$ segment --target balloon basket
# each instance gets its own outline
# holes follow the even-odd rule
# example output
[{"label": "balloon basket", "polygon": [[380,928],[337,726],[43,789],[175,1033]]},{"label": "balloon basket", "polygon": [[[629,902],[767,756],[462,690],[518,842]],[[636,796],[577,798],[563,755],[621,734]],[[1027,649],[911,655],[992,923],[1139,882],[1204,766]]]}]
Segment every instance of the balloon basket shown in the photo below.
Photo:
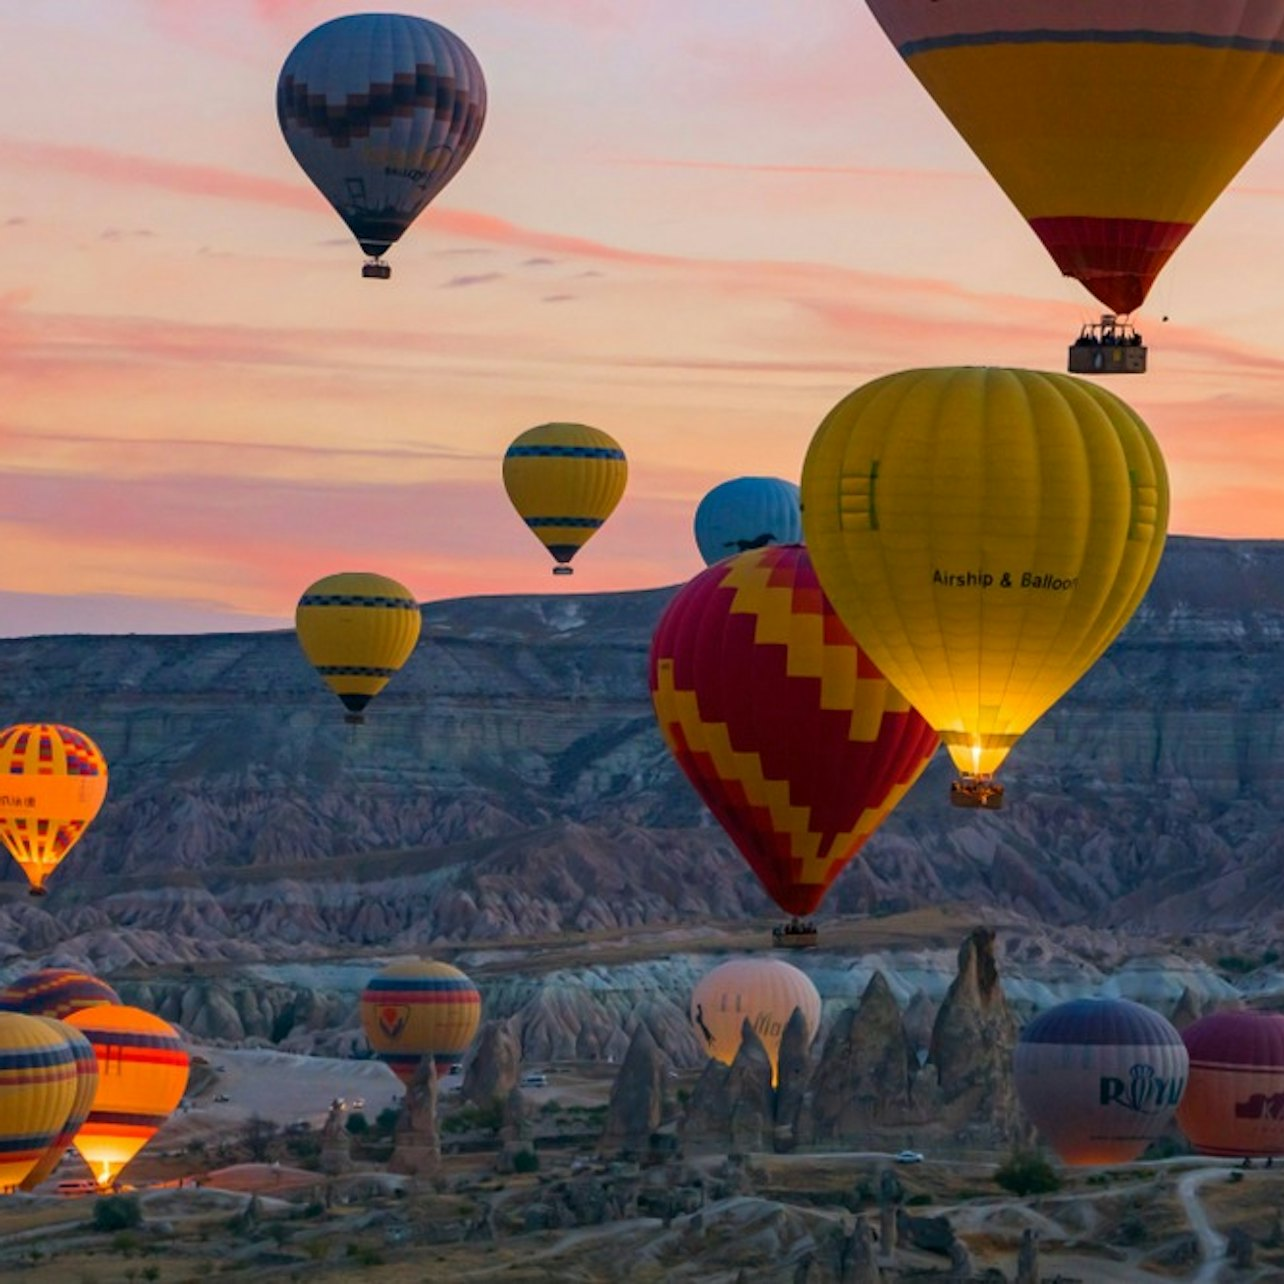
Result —
[{"label": "balloon basket", "polygon": [[366,279],[373,279],[386,280],[390,278],[391,268],[389,264],[377,260],[365,263],[362,268],[362,277]]},{"label": "balloon basket", "polygon": [[361,713],[349,712],[344,715],[344,723],[351,727],[365,726],[365,716]]},{"label": "balloon basket", "polygon": [[1133,326],[1111,314],[1103,314],[1099,322],[1086,324],[1082,328],[1079,336],[1069,348],[1067,369],[1071,373],[1097,375],[1145,373],[1147,368],[1147,350]]},{"label": "balloon basket", "polygon": [[993,781],[991,777],[964,776],[952,782],[950,788],[950,801],[953,806],[964,808],[998,810],[1003,807],[1004,786]]},{"label": "balloon basket", "polygon": [[818,943],[818,932],[813,922],[794,919],[787,923],[778,925],[772,928],[772,947],[782,949],[798,949],[815,948]]},{"label": "balloon basket", "polygon": [[35,897],[42,897],[48,895],[48,889],[42,885],[43,886],[33,886],[29,888],[29,895]]},{"label": "balloon basket", "polygon": [[573,574],[573,568],[565,565],[558,565],[553,568],[552,573],[555,576],[568,576]]}]

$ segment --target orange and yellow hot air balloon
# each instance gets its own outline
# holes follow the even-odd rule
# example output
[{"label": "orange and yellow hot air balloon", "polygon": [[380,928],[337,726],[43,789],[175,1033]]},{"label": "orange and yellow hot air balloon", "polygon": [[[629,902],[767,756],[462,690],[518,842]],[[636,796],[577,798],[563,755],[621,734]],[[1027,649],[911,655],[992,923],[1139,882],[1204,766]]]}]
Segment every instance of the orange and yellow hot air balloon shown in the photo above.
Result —
[{"label": "orange and yellow hot air balloon", "polygon": [[0,1012],[0,1191],[12,1191],[24,1181],[57,1138],[73,1107],[78,1079],[74,1050],[66,1037],[44,1019],[27,1015]]},{"label": "orange and yellow hot air balloon", "polygon": [[81,1031],[92,1045],[98,1063],[99,1081],[87,1119],[74,1138],[74,1144],[101,1188],[109,1187],[176,1108],[188,1083],[189,1059],[176,1030],[162,1019],[136,1007],[107,1005],[84,1009],[69,1015],[66,1023]]},{"label": "orange and yellow hot air balloon", "polygon": [[1022,214],[1064,274],[1078,280],[1115,313],[1128,314],[1142,303],[1158,272],[1212,203],[1284,116],[1284,0],[959,0],[868,0],[870,9],[911,70]]},{"label": "orange and yellow hot air balloon", "polygon": [[45,895],[45,881],[74,845],[98,812],[106,796],[108,776],[106,760],[96,744],[85,733],[57,723],[16,724],[0,731],[0,837],[27,877],[32,895]]},{"label": "orange and yellow hot air balloon", "polygon": [[91,1044],[83,1032],[54,1017],[37,1016],[36,1019],[46,1023],[66,1040],[72,1051],[76,1070],[75,1091],[69,1114],[52,1142],[20,1185],[23,1191],[32,1191],[51,1176],[87,1118],[97,1091],[98,1081],[97,1059]]},{"label": "orange and yellow hot air balloon", "polygon": [[362,1025],[373,1052],[406,1084],[411,1083],[424,1059],[431,1058],[438,1076],[444,1075],[452,1062],[458,1061],[475,1037],[481,1017],[481,997],[475,985],[462,971],[448,964],[430,960],[418,960],[391,965],[368,983],[359,1000]]}]

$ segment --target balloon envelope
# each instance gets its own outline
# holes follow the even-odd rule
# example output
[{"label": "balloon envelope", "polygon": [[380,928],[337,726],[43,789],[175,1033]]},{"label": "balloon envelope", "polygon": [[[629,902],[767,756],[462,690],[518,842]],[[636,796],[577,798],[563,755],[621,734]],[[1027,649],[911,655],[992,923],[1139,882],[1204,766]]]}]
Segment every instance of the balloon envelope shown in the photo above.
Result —
[{"label": "balloon envelope", "polygon": [[770,896],[787,914],[804,915],[814,911],[836,878],[916,780],[937,747],[937,737],[854,642],[819,587],[806,548],[786,544],[741,553],[701,572],[673,598],[655,630],[649,662],[652,699],[661,731],[678,764],[729,835]]},{"label": "balloon envelope", "polygon": [[727,961],[710,971],[695,986],[691,998],[690,1015],[700,1041],[710,1057],[730,1066],[741,1046],[743,1026],[746,1020],[762,1043],[770,1062],[773,1086],[778,1078],[779,1051],[784,1029],[796,1008],[800,1011],[807,1030],[806,1044],[810,1046],[819,1030],[821,1015],[821,999],[811,980],[795,966],[773,958],[744,958]]},{"label": "balloon envelope", "polygon": [[51,1176],[87,1118],[97,1091],[98,1079],[97,1059],[91,1044],[81,1031],[53,1017],[36,1017],[47,1023],[68,1043],[73,1055],[76,1073],[74,1094],[68,1115],[53,1140],[20,1185],[20,1189],[30,1192]]},{"label": "balloon envelope", "polygon": [[189,1059],[176,1030],[162,1019],[136,1007],[103,1005],[71,1013],[66,1022],[82,1032],[93,1047],[100,1075],[90,1111],[73,1142],[101,1188],[110,1185],[170,1116],[181,1100],[188,1081]]},{"label": "balloon envelope", "polygon": [[24,872],[34,893],[42,892],[47,878],[81,837],[102,806],[107,790],[107,764],[97,745],[85,733],[57,723],[16,724],[0,731],[0,838]]},{"label": "balloon envelope", "polygon": [[303,651],[327,685],[339,697],[353,721],[361,721],[361,713],[411,655],[419,639],[422,621],[420,610],[408,588],[389,577],[367,572],[346,572],[325,577],[307,588],[296,607],[296,633]]},{"label": "balloon envelope", "polygon": [[1068,1165],[1090,1165],[1130,1162],[1167,1128],[1185,1088],[1189,1061],[1180,1035],[1168,1021],[1149,1009],[1127,1000],[1088,998],[1063,1003],[1036,1017],[1023,1028],[1015,1054],[1015,1085],[1022,1106],[1043,1137]]},{"label": "balloon envelope", "polygon": [[55,1140],[70,1114],[76,1094],[77,1076],[74,1051],[66,1038],[40,1017],[6,1012],[0,1014],[0,1192],[15,1189],[28,1175]]},{"label": "balloon envelope", "polygon": [[372,979],[361,994],[360,1007],[362,1025],[373,1051],[404,1083],[410,1084],[426,1056],[432,1059],[438,1076],[446,1074],[451,1063],[460,1059],[475,1037],[481,1018],[481,995],[463,971],[442,962],[427,960],[394,964]]},{"label": "balloon envelope", "polygon": [[1138,308],[1169,256],[1284,115],[1284,0],[1219,3],[1212,0],[1006,0],[945,4],[927,0],[869,0],[869,8],[913,72],[1028,222],[1064,274],[1077,279],[1116,314]]},{"label": "balloon envelope", "polygon": [[694,518],[694,535],[705,565],[711,565],[735,553],[772,545],[802,543],[802,529],[799,489],[795,483],[771,477],[741,477],[724,482],[712,489],[700,502]]},{"label": "balloon envelope", "polygon": [[86,973],[71,969],[45,968],[18,978],[0,991],[0,1010],[62,1018],[77,1010],[102,1004],[120,1004],[119,995],[106,983]]},{"label": "balloon envelope", "polygon": [[1284,1155],[1284,1014],[1247,1011],[1215,1013],[1191,1024],[1182,1033],[1190,1058],[1190,1084],[1178,1112],[1178,1123],[1195,1149],[1205,1154],[1239,1157]]},{"label": "balloon envelope", "polygon": [[302,169],[336,210],[367,254],[378,256],[389,248],[462,167],[479,138],[486,111],[486,89],[480,65],[465,43],[444,27],[422,18],[387,13],[350,15],[326,22],[303,37],[287,57],[277,84],[277,115],[286,142]]},{"label": "balloon envelope", "polygon": [[601,430],[583,424],[551,423],[535,427],[519,435],[507,450],[503,463],[503,482],[514,509],[561,567],[566,565],[609,517],[622,497],[627,481],[627,460],[618,442]]},{"label": "balloon envelope", "polygon": [[1168,517],[1168,482],[1160,449],[1145,425],[1121,400],[1095,385],[1058,374],[984,367],[904,371],[865,384],[836,405],[814,436],[804,466],[802,488],[807,545],[823,589],[863,650],[940,734],[961,773],[994,773],[1018,738],[1095,662],[1134,612],[1153,576],[1162,553]]}]

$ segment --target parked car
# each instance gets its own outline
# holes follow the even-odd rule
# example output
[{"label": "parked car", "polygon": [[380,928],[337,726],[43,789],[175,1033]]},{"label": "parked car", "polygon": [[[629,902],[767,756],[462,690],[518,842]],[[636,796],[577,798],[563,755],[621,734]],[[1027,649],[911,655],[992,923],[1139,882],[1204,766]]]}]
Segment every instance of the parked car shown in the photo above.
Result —
[{"label": "parked car", "polygon": [[98,1190],[97,1183],[91,1179],[68,1179],[59,1182],[55,1188],[56,1195],[70,1197],[93,1194]]},{"label": "parked car", "polygon": [[213,1100],[216,1103],[226,1103],[230,1101],[230,1097],[225,1093],[219,1093],[214,1095]]},{"label": "parked car", "polygon": [[545,1087],[548,1083],[548,1079],[546,1074],[542,1072],[529,1072],[523,1075],[520,1082],[522,1087]]},{"label": "parked car", "polygon": [[914,1164],[923,1162],[925,1157],[922,1153],[912,1150],[906,1149],[896,1154],[894,1158],[896,1162],[908,1164]]}]

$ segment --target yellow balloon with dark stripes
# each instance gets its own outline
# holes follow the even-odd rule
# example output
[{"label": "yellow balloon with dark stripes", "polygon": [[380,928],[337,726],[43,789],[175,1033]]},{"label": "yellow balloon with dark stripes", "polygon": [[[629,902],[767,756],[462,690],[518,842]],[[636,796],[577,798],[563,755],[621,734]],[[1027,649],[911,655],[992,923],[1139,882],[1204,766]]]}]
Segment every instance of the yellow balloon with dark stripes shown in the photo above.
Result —
[{"label": "yellow balloon with dark stripes", "polygon": [[6,1012],[0,1014],[0,1191],[11,1191],[20,1185],[56,1139],[72,1110],[77,1088],[77,1070],[74,1050],[66,1037],[40,1017]]},{"label": "yellow balloon with dark stripes", "polygon": [[[1075,278],[1117,314],[1137,308],[1172,252],[1284,116],[1284,0],[974,0],[940,4],[934,0],[868,0],[870,9],[915,75],[1031,226],[1064,274]],[[958,241],[962,251],[977,234],[968,229]]]},{"label": "yellow balloon with dark stripes", "polygon": [[364,720],[362,712],[371,699],[379,694],[412,653],[420,636],[421,618],[419,607],[409,590],[394,579],[369,572],[346,572],[325,577],[307,588],[296,608],[296,632],[305,655],[348,711],[344,721],[359,724]]},{"label": "yellow balloon with dark stripes", "polygon": [[571,575],[570,561],[615,510],[627,484],[627,461],[621,446],[607,433],[586,425],[571,423],[549,423],[528,430],[516,438],[503,459],[503,477],[508,496],[521,518],[555,559],[554,575]]},{"label": "yellow balloon with dark stripes", "polygon": [[67,1041],[72,1050],[76,1071],[75,1090],[69,1114],[52,1142],[20,1185],[21,1190],[31,1191],[51,1176],[87,1118],[97,1091],[98,1079],[97,1059],[91,1043],[81,1031],[54,1017],[38,1016],[35,1018],[45,1023]]},{"label": "yellow balloon with dark stripes", "polygon": [[1007,369],[950,368],[905,371],[875,380],[845,397],[824,419],[810,445],[802,476],[803,530],[821,584],[840,617],[883,674],[935,728],[964,776],[989,777],[1018,738],[1096,661],[1131,616],[1154,575],[1163,549],[1168,515],[1168,479],[1159,447],[1141,419],[1114,394],[1066,375]]},{"label": "yellow balloon with dark stripes", "polygon": [[139,1008],[123,1005],[106,1005],[77,1011],[66,1018],[66,1023],[81,1031],[93,1047],[98,1067],[98,1083],[88,1115],[73,1142],[101,1188],[109,1186],[169,1117],[181,1099],[189,1077],[189,1057],[176,1030],[165,1021]]}]

